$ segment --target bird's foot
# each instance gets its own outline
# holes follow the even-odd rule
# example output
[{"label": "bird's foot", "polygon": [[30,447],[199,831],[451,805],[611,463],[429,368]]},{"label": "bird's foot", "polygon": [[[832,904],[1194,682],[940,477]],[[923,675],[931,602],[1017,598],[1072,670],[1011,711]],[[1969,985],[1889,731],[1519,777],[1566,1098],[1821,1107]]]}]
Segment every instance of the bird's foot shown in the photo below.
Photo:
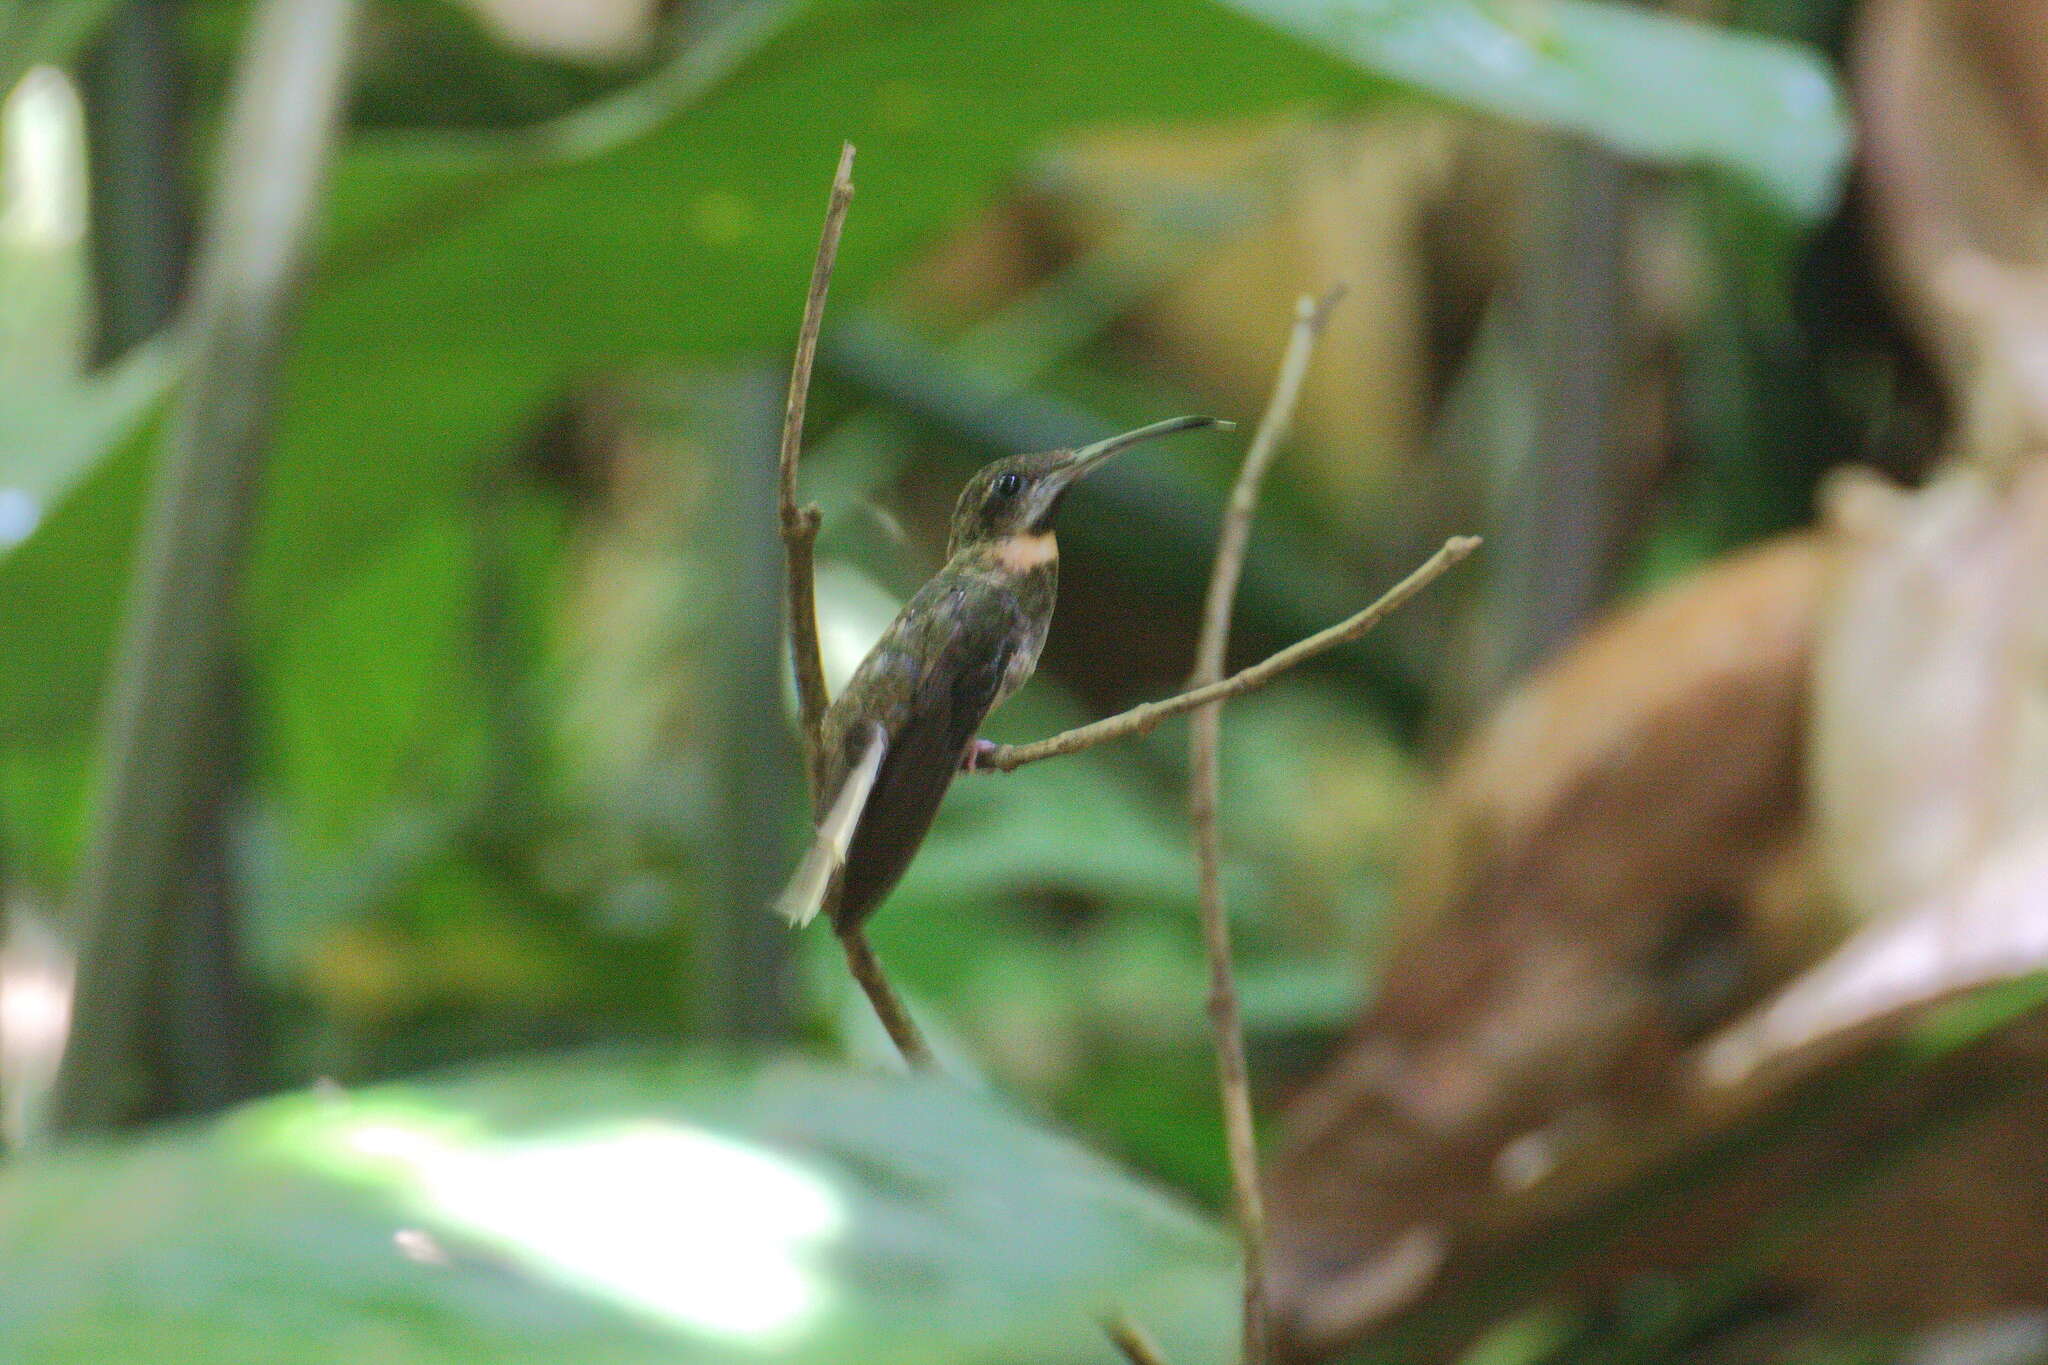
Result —
[{"label": "bird's foot", "polygon": [[1000,747],[996,742],[977,737],[963,751],[960,764],[962,772],[988,771],[987,761]]}]

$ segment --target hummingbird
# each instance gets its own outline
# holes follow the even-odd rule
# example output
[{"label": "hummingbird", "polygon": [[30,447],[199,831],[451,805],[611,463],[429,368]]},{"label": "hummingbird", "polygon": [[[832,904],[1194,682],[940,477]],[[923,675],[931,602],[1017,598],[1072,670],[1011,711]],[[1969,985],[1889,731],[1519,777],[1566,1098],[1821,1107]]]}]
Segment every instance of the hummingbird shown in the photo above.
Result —
[{"label": "hummingbird", "polygon": [[816,839],[778,902],[777,911],[799,928],[824,909],[840,935],[857,931],[910,866],[956,773],[972,770],[993,745],[976,735],[986,716],[1031,677],[1047,634],[1056,600],[1059,552],[1052,522],[1072,485],[1130,446],[1182,431],[1229,424],[1209,417],[1185,416],[1158,422],[1083,447],[1008,456],[987,464],[967,481],[952,515],[946,563],[904,606],[822,717]]}]

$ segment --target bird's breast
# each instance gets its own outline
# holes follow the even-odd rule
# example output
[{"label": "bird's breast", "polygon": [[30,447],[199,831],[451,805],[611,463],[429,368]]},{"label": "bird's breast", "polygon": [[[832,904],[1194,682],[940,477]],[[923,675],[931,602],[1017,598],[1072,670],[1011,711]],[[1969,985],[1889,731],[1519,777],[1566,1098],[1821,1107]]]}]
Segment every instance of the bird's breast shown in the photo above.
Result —
[{"label": "bird's breast", "polygon": [[1055,534],[1049,530],[1035,533],[1023,532],[1007,536],[995,543],[994,558],[1002,568],[1014,574],[1022,574],[1056,563],[1058,556],[1058,546]]}]

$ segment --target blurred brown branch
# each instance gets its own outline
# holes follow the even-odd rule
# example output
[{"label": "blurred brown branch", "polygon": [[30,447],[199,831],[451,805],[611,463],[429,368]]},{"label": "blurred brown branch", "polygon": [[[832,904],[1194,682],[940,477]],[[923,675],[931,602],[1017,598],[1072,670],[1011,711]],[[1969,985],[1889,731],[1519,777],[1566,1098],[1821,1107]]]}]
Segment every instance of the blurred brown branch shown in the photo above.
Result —
[{"label": "blurred brown branch", "polygon": [[[1247,1365],[1261,1365],[1268,1357],[1265,1213],[1260,1189],[1257,1150],[1241,1015],[1235,986],[1227,911],[1221,881],[1221,835],[1219,830],[1221,702],[1196,709],[1190,720],[1190,811],[1198,873],[1200,914],[1209,971],[1208,999],[1236,1217],[1244,1248],[1243,1358]],[[1261,483],[1294,412],[1317,338],[1343,291],[1339,286],[1318,299],[1303,295],[1269,402],[1245,458],[1228,503],[1209,585],[1191,682],[1196,688],[1220,682],[1233,608]]]},{"label": "blurred brown branch", "polygon": [[1164,1354],[1143,1327],[1126,1315],[1119,1314],[1103,1320],[1103,1329],[1111,1342],[1130,1365],[1167,1365]]},{"label": "blurred brown branch", "polygon": [[907,1065],[916,1070],[933,1066],[933,1056],[921,1032],[891,987],[863,933],[855,929],[839,934],[850,972],[867,997],[876,1016]]}]

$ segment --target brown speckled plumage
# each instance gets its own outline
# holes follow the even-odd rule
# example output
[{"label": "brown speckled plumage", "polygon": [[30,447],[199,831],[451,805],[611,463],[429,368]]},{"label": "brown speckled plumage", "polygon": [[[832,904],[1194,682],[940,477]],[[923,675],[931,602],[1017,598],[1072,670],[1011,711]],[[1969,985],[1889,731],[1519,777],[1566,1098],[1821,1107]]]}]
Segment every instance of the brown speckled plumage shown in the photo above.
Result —
[{"label": "brown speckled plumage", "polygon": [[896,884],[913,859],[986,716],[1030,677],[1045,639],[1057,595],[1058,561],[1050,523],[1072,481],[1135,440],[1210,423],[1207,419],[1177,419],[1088,448],[1005,457],[981,469],[963,490],[954,515],[947,563],[905,605],[824,715],[822,740],[825,758],[817,815],[821,820],[880,726],[886,745],[880,768],[850,840],[843,868],[827,889],[823,906],[841,933],[860,926]]}]

